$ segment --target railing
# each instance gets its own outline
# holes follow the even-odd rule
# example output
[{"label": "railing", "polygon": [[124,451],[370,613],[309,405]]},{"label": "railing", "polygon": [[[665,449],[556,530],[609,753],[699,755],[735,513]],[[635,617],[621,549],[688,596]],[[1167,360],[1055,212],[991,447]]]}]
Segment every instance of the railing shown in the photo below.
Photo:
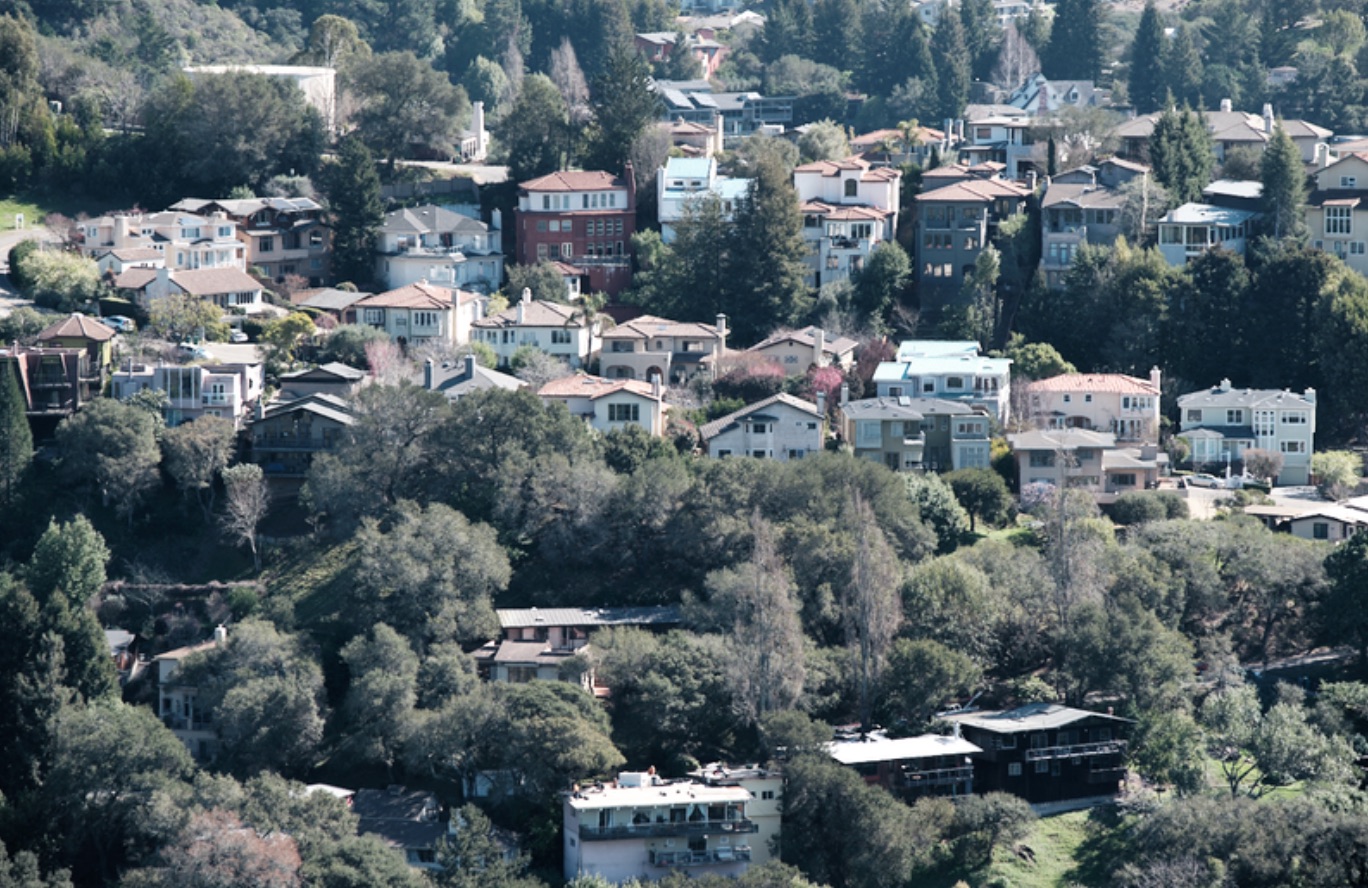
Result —
[{"label": "railing", "polygon": [[257,448],[280,450],[315,451],[330,449],[332,442],[325,441],[321,442],[311,439],[292,436],[266,435],[255,435],[252,440],[253,446]]},{"label": "railing", "polygon": [[605,827],[580,825],[580,838],[585,841],[633,838],[701,836],[723,833],[745,834],[758,832],[758,825],[751,821],[744,820],[679,822],[618,825]]},{"label": "railing", "polygon": [[162,719],[164,724],[171,730],[190,730],[203,731],[212,730],[212,720],[207,717],[202,718],[198,717],[188,719],[184,716],[172,715],[164,715]]},{"label": "railing", "polygon": [[1119,754],[1124,752],[1126,748],[1126,741],[1116,740],[1027,749],[1026,754],[1026,761],[1036,761],[1098,755]]},{"label": "railing", "polygon": [[951,785],[971,780],[973,776],[973,769],[971,765],[965,765],[949,768],[904,772],[901,775],[903,787],[913,789],[924,787]]},{"label": "railing", "polygon": [[686,867],[751,861],[751,849],[747,847],[738,847],[733,849],[716,849],[701,851],[680,851],[676,852],[656,851],[651,852],[652,863],[658,867]]},{"label": "railing", "polygon": [[40,374],[36,376],[31,384],[35,388],[48,388],[65,387],[71,385],[71,381],[66,375],[58,375]]}]

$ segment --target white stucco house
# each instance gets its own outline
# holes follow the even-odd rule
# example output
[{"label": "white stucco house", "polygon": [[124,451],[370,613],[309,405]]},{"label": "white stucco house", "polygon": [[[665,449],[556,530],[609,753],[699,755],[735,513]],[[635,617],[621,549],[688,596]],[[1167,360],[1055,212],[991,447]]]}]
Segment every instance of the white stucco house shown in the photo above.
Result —
[{"label": "white stucco house", "polygon": [[663,436],[665,423],[665,410],[662,385],[658,376],[651,382],[629,379],[610,379],[579,373],[546,383],[537,394],[545,403],[563,403],[571,414],[582,419],[595,430],[604,433],[631,425],[639,426],[653,436]]},{"label": "white stucco house", "polygon": [[784,461],[797,460],[822,451],[825,439],[825,412],[814,403],[781,393],[748,406],[702,426],[699,430],[709,457],[718,458],[743,456]]},{"label": "white stucco house", "polygon": [[587,318],[581,308],[532,298],[529,290],[525,290],[518,302],[503,312],[474,321],[471,337],[490,346],[495,352],[500,366],[506,366],[519,348],[527,344],[565,360],[574,368],[583,367],[600,348],[600,325],[597,319]]}]

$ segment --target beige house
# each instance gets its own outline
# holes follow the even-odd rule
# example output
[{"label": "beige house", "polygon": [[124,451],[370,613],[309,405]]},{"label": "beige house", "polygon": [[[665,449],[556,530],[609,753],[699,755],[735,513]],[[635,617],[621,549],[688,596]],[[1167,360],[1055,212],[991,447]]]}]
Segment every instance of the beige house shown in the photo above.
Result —
[{"label": "beige house", "polygon": [[1355,153],[1347,155],[1315,172],[1315,188],[1308,197],[1305,212],[1309,241],[1316,248],[1333,253],[1360,274],[1368,274],[1368,162],[1368,154]]},{"label": "beige house", "polygon": [[347,316],[353,322],[382,329],[402,345],[436,341],[458,344],[469,340],[471,325],[478,316],[482,302],[476,293],[420,282],[361,299],[347,309]]},{"label": "beige house", "polygon": [[1157,441],[1160,421],[1160,370],[1155,366],[1146,380],[1122,374],[1065,374],[1032,382],[1026,386],[1028,419],[1034,427],[1044,429],[1075,428],[1113,433],[1119,441]]},{"label": "beige house", "polygon": [[631,425],[638,425],[654,437],[664,435],[665,413],[661,382],[657,375],[651,383],[628,379],[608,379],[581,373],[548,382],[537,394],[546,404],[563,403],[572,415],[580,418],[597,431],[604,433]]},{"label": "beige house", "polygon": [[[96,259],[112,251],[149,250],[162,254],[164,267],[182,270],[209,268],[246,269],[246,247],[238,238],[238,224],[221,211],[205,216],[179,211],[167,211],[151,214],[121,214],[84,220],[76,224],[76,238],[82,255]],[[153,263],[145,257],[134,264],[145,267]],[[147,256],[141,252],[133,255]]]},{"label": "beige house", "polygon": [[198,688],[176,680],[183,661],[196,654],[206,653],[227,642],[226,630],[221,626],[216,629],[213,640],[168,651],[154,658],[158,692],[158,716],[197,761],[209,761],[217,754],[219,743],[211,715],[198,705]]},{"label": "beige house", "polygon": [[610,379],[649,380],[658,377],[671,383],[681,382],[701,372],[714,373],[718,359],[725,353],[728,332],[726,316],[719,314],[715,325],[679,322],[649,315],[644,315],[618,325],[604,332],[601,338],[600,373]]},{"label": "beige house", "polygon": [[313,199],[302,197],[257,198],[208,200],[191,198],[174,203],[170,209],[202,215],[223,214],[235,223],[237,236],[246,246],[246,264],[271,280],[283,281],[286,275],[296,275],[308,278],[313,285],[319,285],[330,272],[331,230],[326,222],[324,208]]},{"label": "beige house", "polygon": [[1368,527],[1368,512],[1338,504],[1323,504],[1312,510],[1288,519],[1286,525],[1291,534],[1303,539],[1339,543],[1348,540]]},{"label": "beige house", "polygon": [[855,352],[859,344],[856,340],[843,336],[827,337],[823,329],[813,326],[800,329],[783,331],[774,334],[746,350],[748,354],[760,356],[779,365],[789,377],[805,375],[811,366],[837,366],[843,371],[850,371],[855,365]]},{"label": "beige house", "polygon": [[1017,459],[1020,486],[1043,483],[1059,488],[1077,488],[1089,491],[1099,504],[1109,504],[1122,494],[1152,488],[1167,468],[1168,458],[1155,444],[1145,444],[1135,448],[1118,448],[1113,433],[1067,428],[1059,430],[1037,431],[1008,435],[1008,440]]},{"label": "beige house", "polygon": [[263,286],[254,278],[237,267],[203,268],[188,270],[175,270],[164,267],[135,267],[118,274],[113,283],[115,289],[128,292],[145,301],[153,300],[175,294],[185,294],[198,297],[212,303],[226,312],[231,310],[247,314],[261,313],[269,308],[263,299]]},{"label": "beige house", "polygon": [[472,338],[488,345],[495,351],[499,365],[506,366],[519,348],[525,345],[537,348],[552,356],[564,359],[574,368],[583,367],[599,348],[600,325],[598,320],[590,318],[578,307],[531,298],[530,290],[524,290],[522,297],[516,304],[501,313],[477,320],[472,325]]}]

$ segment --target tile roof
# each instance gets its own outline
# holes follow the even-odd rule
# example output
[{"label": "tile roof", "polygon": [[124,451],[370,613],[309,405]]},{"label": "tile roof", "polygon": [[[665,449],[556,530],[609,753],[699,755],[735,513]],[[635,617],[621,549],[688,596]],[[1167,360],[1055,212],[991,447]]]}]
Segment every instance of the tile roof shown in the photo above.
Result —
[{"label": "tile roof", "polygon": [[520,190],[541,192],[606,190],[627,187],[627,183],[621,177],[602,171],[565,171],[558,172],[519,184]]},{"label": "tile roof", "polygon": [[228,267],[224,268],[204,268],[186,271],[171,271],[171,281],[190,295],[206,296],[230,293],[260,291],[263,287],[258,281],[240,269]]},{"label": "tile roof", "polygon": [[653,336],[695,336],[715,339],[720,337],[717,328],[713,325],[695,322],[680,322],[650,315],[642,315],[621,323],[601,335],[603,340],[626,339],[648,339]]},{"label": "tile roof", "polygon": [[783,404],[817,418],[822,417],[815,404],[784,393],[780,393],[748,406],[704,425],[699,429],[701,437],[706,440],[713,438],[744,417],[775,404]]},{"label": "tile roof", "polygon": [[801,165],[794,169],[794,173],[818,173],[824,177],[839,177],[843,172],[860,171],[860,181],[890,181],[901,177],[900,171],[887,167],[871,167],[869,162],[857,156],[853,156],[840,161],[823,160]]},{"label": "tile roof", "polygon": [[860,221],[864,220],[881,221],[891,214],[892,210],[885,210],[875,207],[859,205],[835,205],[819,201],[811,201],[804,204],[800,209],[801,213],[821,215],[828,219],[839,221],[846,220]]},{"label": "tile roof", "polygon": [[56,322],[39,333],[37,339],[43,341],[58,338],[82,338],[102,342],[113,338],[114,332],[111,328],[100,322],[81,313],[77,312],[60,321]]},{"label": "tile roof", "polygon": [[159,270],[154,268],[130,268],[117,275],[114,280],[115,289],[140,290],[156,279]]},{"label": "tile roof", "polygon": [[[778,332],[745,350],[752,352],[764,351],[778,344],[790,342],[811,348],[815,343],[815,336],[818,329],[814,324],[800,329]],[[858,341],[847,336],[824,336],[824,354],[836,356],[852,351],[859,346]]]},{"label": "tile roof", "polygon": [[355,308],[380,307],[443,310],[451,309],[452,304],[452,291],[447,288],[420,282],[367,297],[355,303]]},{"label": "tile roof", "polygon": [[1005,180],[983,179],[974,179],[965,181],[955,182],[923,193],[914,198],[919,202],[976,202],[987,203],[1002,197],[1009,197],[1023,199],[1029,196],[1031,191],[1027,186]]},{"label": "tile roof", "polygon": [[583,327],[585,323],[577,308],[573,306],[541,300],[532,300],[522,304],[524,311],[524,319],[521,326],[518,322],[518,302],[502,312],[475,321],[472,326],[480,328],[531,327]]},{"label": "tile roof", "polygon": [[1160,391],[1147,380],[1123,374],[1107,373],[1094,374],[1070,373],[1034,381],[1027,385],[1027,391],[1046,392],[1074,392],[1106,394],[1133,394],[1158,396]]},{"label": "tile roof", "polygon": [[650,399],[655,400],[652,384],[641,380],[619,379],[608,379],[581,373],[550,381],[537,392],[539,396],[545,398],[574,398],[581,397],[593,400],[620,392],[625,392]]}]

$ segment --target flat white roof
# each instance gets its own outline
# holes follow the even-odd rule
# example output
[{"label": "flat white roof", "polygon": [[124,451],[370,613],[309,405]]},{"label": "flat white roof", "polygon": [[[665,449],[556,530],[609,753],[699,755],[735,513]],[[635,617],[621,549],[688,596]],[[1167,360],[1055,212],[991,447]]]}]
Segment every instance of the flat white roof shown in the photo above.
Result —
[{"label": "flat white roof", "polygon": [[969,755],[983,751],[980,747],[960,737],[936,735],[929,735],[892,739],[882,736],[870,735],[863,739],[838,740],[828,745],[828,751],[835,760],[846,765],[925,758],[947,755]]},{"label": "flat white roof", "polygon": [[712,786],[691,782],[680,782],[652,786],[634,787],[606,786],[602,789],[592,788],[582,788],[578,793],[570,795],[568,800],[571,807],[580,810],[630,807],[634,808],[657,807],[666,807],[696,803],[747,802],[753,800],[750,791],[737,786]]}]

